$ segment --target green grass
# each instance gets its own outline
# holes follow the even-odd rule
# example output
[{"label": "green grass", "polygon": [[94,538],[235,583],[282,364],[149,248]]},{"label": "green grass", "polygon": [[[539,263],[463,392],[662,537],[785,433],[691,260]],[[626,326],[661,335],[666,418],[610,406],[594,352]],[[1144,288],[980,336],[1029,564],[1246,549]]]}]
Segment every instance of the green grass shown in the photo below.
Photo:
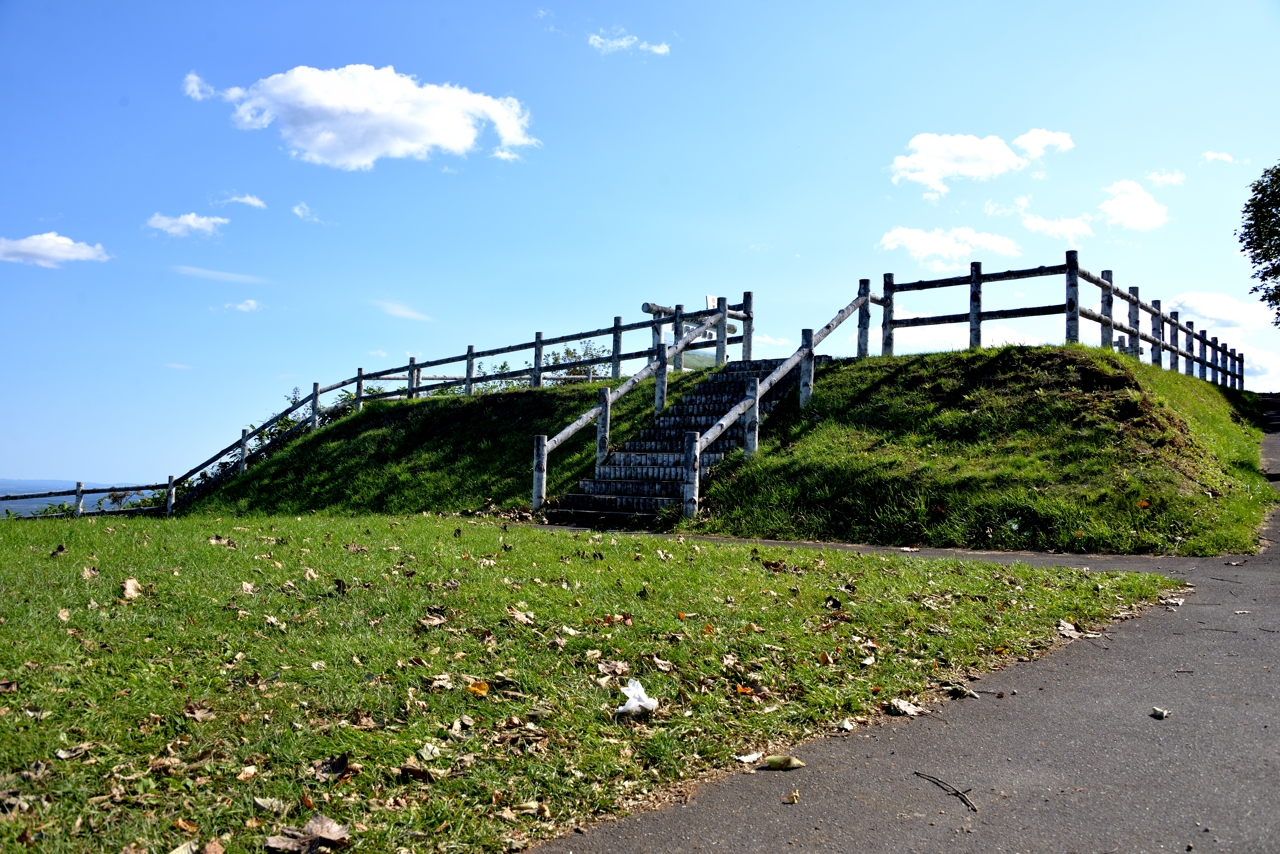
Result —
[{"label": "green grass", "polygon": [[[599,383],[512,391],[472,396],[442,395],[412,402],[379,402],[299,439],[199,502],[198,509],[219,512],[299,513],[314,510],[384,513],[477,510],[487,505],[500,507],[529,506],[532,483],[533,435],[553,436],[597,403]],[[595,460],[595,426],[589,425],[550,455],[547,494],[556,496],[574,487],[579,479],[589,476]],[[652,421],[654,380],[640,384],[612,407],[611,441],[621,443]],[[703,370],[672,375],[668,385],[669,401],[674,402],[707,374]]]},{"label": "green grass", "polygon": [[704,491],[706,515],[689,529],[742,536],[981,548],[1205,555],[1256,550],[1258,529],[1277,496],[1260,469],[1257,399],[1093,348],[1003,348],[964,352],[833,362],[818,371],[812,408],[800,413],[794,397],[762,423],[761,453],[748,463],[738,454],[716,470]]},{"label": "green grass", "polygon": [[[734,763],[733,755],[812,735],[880,705],[1048,648],[1059,618],[1093,624],[1173,583],[1160,577],[826,552],[704,545],[630,536],[592,536],[436,516],[329,516],[305,515],[0,522],[1,680],[16,683],[0,704],[0,844],[2,850],[117,851],[127,845],[162,854],[187,841],[221,836],[228,852],[262,851],[262,839],[283,824],[302,825],[315,808],[352,828],[355,851],[498,850],[634,807],[671,784]],[[648,721],[614,720],[618,679],[601,680],[604,662],[624,662],[662,706]],[[430,744],[442,754],[418,764],[442,772],[435,782],[405,781],[397,769]],[[344,753],[361,769],[348,779],[319,781],[312,764]],[[254,798],[280,798],[288,817],[255,811]],[[133,577],[142,595],[123,600],[122,584]],[[468,678],[487,682],[486,697],[466,689]],[[57,759],[57,751],[87,743],[84,754]],[[425,629],[418,621],[433,614],[447,621]],[[516,813],[533,800],[544,816]]]}]

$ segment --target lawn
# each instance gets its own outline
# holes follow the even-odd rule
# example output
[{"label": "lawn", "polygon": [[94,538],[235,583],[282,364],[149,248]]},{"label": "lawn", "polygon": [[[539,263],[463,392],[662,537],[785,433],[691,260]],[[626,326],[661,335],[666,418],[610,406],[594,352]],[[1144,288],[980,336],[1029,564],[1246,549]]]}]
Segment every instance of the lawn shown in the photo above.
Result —
[{"label": "lawn", "polygon": [[[1097,624],[1170,586],[1162,577],[804,550],[704,544],[640,536],[554,532],[486,517],[306,515],[0,522],[0,638],[0,849],[37,845],[41,851],[170,851],[189,841],[233,851],[262,851],[265,838],[322,813],[349,829],[353,851],[506,851],[663,798],[672,785],[736,763],[734,757],[868,720],[892,699],[922,700],[1015,657],[1037,656],[1056,641],[1058,620]],[[661,703],[647,719],[615,718],[630,677]]]}]

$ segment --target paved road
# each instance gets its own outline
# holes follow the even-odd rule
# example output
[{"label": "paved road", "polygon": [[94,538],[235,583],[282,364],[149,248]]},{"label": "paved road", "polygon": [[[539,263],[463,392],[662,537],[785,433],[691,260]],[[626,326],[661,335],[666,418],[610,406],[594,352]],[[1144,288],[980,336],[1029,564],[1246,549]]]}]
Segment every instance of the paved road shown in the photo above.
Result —
[{"label": "paved road", "polygon": [[[795,751],[809,766],[796,771],[737,774],[699,789],[689,803],[601,825],[544,846],[548,854],[603,852],[762,851],[937,852],[1057,852],[1061,854],[1178,851],[1280,852],[1280,547],[1259,555],[1208,559],[963,553],[993,560],[1159,571],[1196,585],[1183,607],[1157,610],[1113,627],[1103,639],[1077,641],[1038,661],[1022,663],[988,676],[974,687],[1005,694],[944,703],[931,718],[895,721],[808,743]],[[976,814],[936,786],[913,775],[918,770],[970,791]],[[1264,466],[1280,473],[1279,432],[1263,440]],[[1279,513],[1269,526],[1267,538],[1280,543]],[[782,797],[798,787],[802,797],[796,805],[782,804]],[[1165,721],[1149,716],[1155,706],[1172,710]],[[920,556],[959,554],[951,550],[925,550]]]}]

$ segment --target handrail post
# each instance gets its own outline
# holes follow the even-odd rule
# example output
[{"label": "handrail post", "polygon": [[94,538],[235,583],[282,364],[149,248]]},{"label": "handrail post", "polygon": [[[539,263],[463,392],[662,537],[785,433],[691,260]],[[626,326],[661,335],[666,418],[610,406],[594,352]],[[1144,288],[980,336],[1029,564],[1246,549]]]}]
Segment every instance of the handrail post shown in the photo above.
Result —
[{"label": "handrail post", "polygon": [[1100,312],[1107,322],[1101,324],[1100,339],[1100,346],[1109,351],[1113,349],[1114,331],[1113,305],[1114,301],[1113,286],[1113,274],[1111,270],[1103,270],[1100,275],[1107,283],[1107,287],[1101,289]]},{"label": "handrail post", "polygon": [[417,376],[418,372],[416,365],[416,357],[410,356],[407,376],[406,399],[416,399],[416,389],[419,384]]},{"label": "handrail post", "polygon": [[668,363],[668,355],[665,343],[660,343],[657,349],[658,366],[655,376],[655,400],[654,407],[656,415],[661,415],[666,406]]},{"label": "handrail post", "polygon": [[982,262],[971,262],[969,306],[969,349],[981,348],[982,274]]},{"label": "handrail post", "polygon": [[885,273],[883,279],[882,302],[882,343],[881,356],[894,356],[894,273]]},{"label": "handrail post", "polygon": [[73,514],[76,517],[80,517],[83,512],[83,494],[84,482],[77,482],[76,485],[75,502]]},{"label": "handrail post", "polygon": [[719,368],[727,362],[727,344],[728,308],[727,297],[717,297],[717,310],[720,314],[720,319],[716,325],[716,367]]},{"label": "handrail post", "polygon": [[357,372],[356,387],[355,406],[356,412],[362,412],[364,404],[364,372],[362,367],[358,367]]},{"label": "handrail post", "polygon": [[1186,376],[1194,377],[1195,373],[1195,342],[1196,336],[1195,329],[1195,325],[1193,321],[1189,321],[1185,324],[1189,331],[1185,335],[1185,349],[1189,356],[1184,361],[1184,372]]},{"label": "handrail post", "polygon": [[1234,348],[1229,351],[1229,365],[1230,369],[1229,378],[1230,382],[1228,387],[1235,389],[1239,389],[1236,362],[1236,351]]},{"label": "handrail post", "polygon": [[747,382],[746,394],[751,401],[750,408],[745,412],[744,433],[744,456],[749,459],[756,454],[758,447],[759,407],[759,377],[754,375]]},{"label": "handrail post", "polygon": [[320,391],[319,393],[320,384],[316,381],[313,385],[313,390],[311,398],[311,429],[316,431],[319,427],[319,420],[320,412],[319,399]]},{"label": "handrail post", "polygon": [[1158,343],[1152,345],[1151,364],[1157,367],[1163,367],[1164,333],[1164,323],[1161,300],[1153,299],[1151,304],[1155,311],[1151,318],[1152,336]]},{"label": "handrail post", "polygon": [[1245,387],[1244,383],[1245,367],[1245,357],[1242,351],[1237,357],[1238,375],[1238,389],[1243,391]]},{"label": "handrail post", "polygon": [[530,388],[538,388],[542,387],[543,345],[543,333],[539,331],[535,333],[533,363],[530,384]]},{"label": "handrail post", "polygon": [[1199,345],[1198,375],[1200,380],[1207,381],[1208,362],[1207,357],[1207,339],[1205,330],[1200,330],[1197,334],[1197,338]]},{"label": "handrail post", "polygon": [[247,439],[248,429],[243,427],[239,447],[239,457],[237,465],[237,474],[243,474],[246,468],[247,462]]},{"label": "handrail post", "polygon": [[464,391],[466,395],[471,395],[473,392],[475,361],[474,355],[475,349],[474,345],[469,344],[467,348],[466,359]]},{"label": "handrail post", "polygon": [[863,304],[859,309],[857,332],[857,358],[866,358],[868,354],[869,340],[870,310],[870,279],[859,279],[858,297],[865,300]]},{"label": "handrail post", "polygon": [[611,365],[611,375],[612,379],[616,380],[620,379],[620,358],[622,351],[622,333],[621,328],[623,319],[620,315],[614,317],[612,344]]},{"label": "handrail post", "polygon": [[1066,255],[1065,294],[1065,342],[1070,344],[1079,342],[1079,279],[1078,250],[1067,250]]},{"label": "handrail post", "polygon": [[175,479],[173,475],[169,475],[166,493],[166,516],[172,516],[176,495]]},{"label": "handrail post", "polygon": [[1210,341],[1210,382],[1215,385],[1219,385],[1219,352],[1218,337],[1213,337]]},{"label": "handrail post", "polygon": [[534,455],[533,482],[531,506],[534,511],[538,510],[546,500],[547,447],[547,435],[534,435]]},{"label": "handrail post", "polygon": [[743,328],[741,356],[743,362],[753,362],[754,305],[754,296],[752,291],[744,291],[743,296],[743,312],[746,316],[743,322]]},{"label": "handrail post", "polygon": [[610,389],[602,385],[599,389],[599,403],[601,411],[597,419],[596,465],[601,466],[605,464],[609,454],[611,419],[611,404]]},{"label": "handrail post", "polygon": [[1172,311],[1168,314],[1171,320],[1170,331],[1171,352],[1169,369],[1175,373],[1179,372],[1179,318],[1180,312],[1176,311]]},{"label": "handrail post", "polygon": [[[683,336],[684,332],[684,306],[678,303],[675,307],[673,325],[673,338],[674,342],[678,342]],[[672,369],[678,372],[683,371],[683,352],[682,350],[675,353],[672,360]]]},{"label": "handrail post", "polygon": [[801,334],[801,346],[803,353],[800,364],[799,393],[800,408],[806,408],[813,394],[814,371],[813,329],[802,329]]},{"label": "handrail post", "polygon": [[[1131,287],[1127,290],[1132,298],[1128,307],[1128,324],[1135,333],[1140,333],[1139,287]],[[1136,359],[1140,358],[1141,352],[1141,339],[1139,334],[1131,334],[1129,338],[1129,355]]]},{"label": "handrail post", "polygon": [[660,312],[655,311],[651,314],[652,322],[651,328],[652,338],[652,348],[653,352],[648,361],[651,363],[658,361],[658,351],[663,343],[663,333],[662,335],[663,324],[657,321],[661,316]]},{"label": "handrail post", "polygon": [[690,519],[696,517],[698,512],[699,496],[700,465],[699,432],[685,432],[684,453],[683,516]]}]

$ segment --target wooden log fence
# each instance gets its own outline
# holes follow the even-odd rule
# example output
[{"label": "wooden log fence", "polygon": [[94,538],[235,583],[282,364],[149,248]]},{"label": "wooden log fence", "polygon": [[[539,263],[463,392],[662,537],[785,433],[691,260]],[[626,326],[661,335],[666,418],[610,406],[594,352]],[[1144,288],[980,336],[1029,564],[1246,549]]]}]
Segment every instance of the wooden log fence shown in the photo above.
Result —
[{"label": "wooden log fence", "polygon": [[[667,369],[681,370],[685,350],[715,349],[717,366],[726,363],[728,346],[741,344],[744,358],[751,359],[753,327],[753,294],[744,292],[742,302],[731,306],[721,297],[716,309],[684,311],[683,306],[669,308],[646,302],[641,309],[649,319],[631,323],[616,315],[611,326],[552,337],[536,332],[532,341],[483,350],[469,344],[464,354],[423,361],[410,357],[408,364],[370,372],[358,367],[354,376],[326,385],[313,383],[311,392],[257,426],[243,429],[238,438],[183,474],[169,477],[167,483],[83,489],[2,495],[0,502],[75,496],[73,516],[142,513],[170,513],[206,493],[223,480],[239,474],[290,439],[348,411],[361,411],[366,403],[379,400],[414,399],[452,389],[469,395],[486,385],[503,382],[527,382],[532,389],[551,383],[589,382],[606,375],[593,370],[605,365],[611,378],[620,380],[624,363],[644,359],[647,366],[614,393],[611,403],[641,380],[659,373],[660,394],[665,401]],[[609,340],[608,354],[555,363],[546,361],[547,348],[603,337]],[[83,495],[105,493],[139,495],[150,501],[160,489],[164,491],[164,503],[85,511]],[[479,360],[529,351],[533,359],[528,367],[497,372],[482,371]],[[654,345],[629,352],[623,349],[625,333],[651,330]],[[661,346],[663,328],[697,329],[682,337],[675,348]],[[370,383],[404,383],[393,390],[369,393]],[[430,369],[460,364],[462,373],[429,373]],[[727,318],[743,321],[743,333],[735,336]],[[322,397],[340,392],[339,400],[324,406]],[[659,372],[658,355],[672,360]],[[608,410],[605,406],[604,435],[607,449]],[[697,341],[710,332],[714,338]]]}]

